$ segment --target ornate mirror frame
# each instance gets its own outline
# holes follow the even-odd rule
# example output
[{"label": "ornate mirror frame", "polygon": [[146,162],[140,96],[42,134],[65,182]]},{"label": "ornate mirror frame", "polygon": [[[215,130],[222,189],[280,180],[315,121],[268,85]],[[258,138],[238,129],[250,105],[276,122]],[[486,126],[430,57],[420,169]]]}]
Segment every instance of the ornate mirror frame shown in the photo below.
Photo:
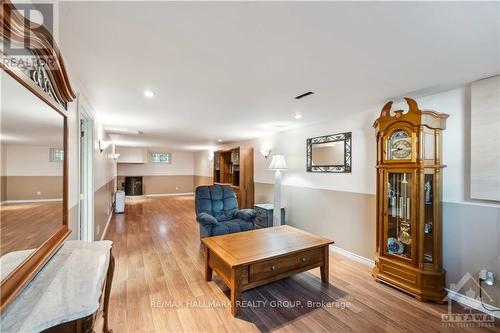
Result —
[{"label": "ornate mirror frame", "polygon": [[0,20],[1,24],[0,33],[3,42],[8,41],[22,45],[31,52],[36,61],[36,65],[30,67],[21,65],[15,61],[15,58],[0,52],[0,68],[62,116],[64,120],[64,139],[63,184],[63,218],[61,227],[48,239],[6,277],[1,282],[0,287],[1,291],[0,298],[0,313],[3,313],[8,306],[40,270],[61,245],[70,233],[68,226],[68,146],[67,105],[76,98],[76,94],[71,87],[60,51],[49,31],[28,20],[16,11],[14,5],[7,0],[2,0],[2,6],[0,10]]},{"label": "ornate mirror frame", "polygon": [[[306,168],[307,172],[330,173],[350,173],[352,168],[352,144],[351,140],[352,134],[351,132],[345,132],[336,134],[321,136],[306,139]],[[312,144],[323,144],[333,142],[337,142],[339,141],[344,141],[344,164],[340,165],[312,165]]]}]

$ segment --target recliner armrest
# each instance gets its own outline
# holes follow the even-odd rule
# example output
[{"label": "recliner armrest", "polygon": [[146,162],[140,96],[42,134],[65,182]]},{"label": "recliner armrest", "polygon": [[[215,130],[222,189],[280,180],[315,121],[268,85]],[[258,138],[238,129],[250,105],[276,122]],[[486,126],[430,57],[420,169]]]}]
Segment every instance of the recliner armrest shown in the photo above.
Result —
[{"label": "recliner armrest", "polygon": [[236,217],[250,222],[253,222],[257,215],[257,212],[253,209],[241,209],[236,212]]},{"label": "recliner armrest", "polygon": [[217,225],[218,223],[217,219],[211,215],[207,213],[200,213],[196,218],[197,222],[203,225]]}]

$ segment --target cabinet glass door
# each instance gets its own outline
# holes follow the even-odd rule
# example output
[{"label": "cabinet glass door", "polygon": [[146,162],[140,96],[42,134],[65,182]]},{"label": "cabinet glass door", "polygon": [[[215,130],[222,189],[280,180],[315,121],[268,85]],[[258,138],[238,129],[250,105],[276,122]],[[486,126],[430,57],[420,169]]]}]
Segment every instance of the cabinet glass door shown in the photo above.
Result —
[{"label": "cabinet glass door", "polygon": [[434,204],[433,205],[434,190],[434,174],[425,174],[424,179],[424,263],[433,263],[433,245],[434,241],[433,236]]},{"label": "cabinet glass door", "polygon": [[391,173],[387,173],[387,198],[386,203],[387,207],[386,232],[386,253],[408,259],[412,259],[412,247],[414,230],[412,230],[412,204],[411,200],[412,194],[412,173]]}]

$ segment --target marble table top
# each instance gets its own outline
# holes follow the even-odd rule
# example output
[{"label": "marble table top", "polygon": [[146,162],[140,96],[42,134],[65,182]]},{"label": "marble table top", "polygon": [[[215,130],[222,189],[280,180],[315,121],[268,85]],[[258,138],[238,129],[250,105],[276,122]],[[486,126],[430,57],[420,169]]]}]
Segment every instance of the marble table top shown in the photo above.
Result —
[{"label": "marble table top", "polygon": [[10,252],[0,257],[0,276],[2,280],[16,268],[29,256],[33,253],[34,249],[30,249],[26,250],[23,250]]},{"label": "marble table top", "polygon": [[18,296],[2,315],[0,319],[1,332],[39,332],[56,325],[66,322],[85,317],[97,311],[99,306],[99,300],[109,264],[112,241],[85,242],[81,241],[66,241],[63,245],[46,264],[30,283]]}]

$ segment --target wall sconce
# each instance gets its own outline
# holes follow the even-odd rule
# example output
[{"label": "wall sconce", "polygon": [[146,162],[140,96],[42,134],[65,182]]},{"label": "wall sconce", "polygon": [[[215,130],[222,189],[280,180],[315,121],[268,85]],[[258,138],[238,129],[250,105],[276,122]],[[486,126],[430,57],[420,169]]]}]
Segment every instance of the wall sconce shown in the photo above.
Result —
[{"label": "wall sconce", "polygon": [[260,153],[266,158],[268,158],[269,154],[270,156],[271,150],[270,148],[264,148],[260,150]]},{"label": "wall sconce", "polygon": [[116,161],[120,155],[121,154],[113,153],[108,155],[110,156],[109,157]]},{"label": "wall sconce", "polygon": [[99,145],[99,149],[101,153],[107,148],[108,148],[111,143],[111,141],[107,141],[99,140],[98,145]]}]

